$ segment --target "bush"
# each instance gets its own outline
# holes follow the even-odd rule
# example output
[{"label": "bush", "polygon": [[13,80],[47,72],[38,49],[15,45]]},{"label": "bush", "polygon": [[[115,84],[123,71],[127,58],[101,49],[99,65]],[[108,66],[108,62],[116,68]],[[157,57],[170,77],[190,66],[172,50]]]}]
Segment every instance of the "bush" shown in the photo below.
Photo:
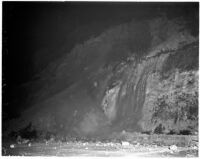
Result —
[{"label": "bush", "polygon": [[[158,123],[162,122],[162,126],[161,124],[156,127],[154,131],[156,133],[162,133],[162,132],[164,128],[169,129],[171,129],[170,131],[174,131],[178,130],[181,134],[187,132],[191,132],[188,129],[195,129],[195,128],[198,124],[197,125],[198,119],[198,94],[197,92],[193,93],[180,92],[180,93],[175,92],[174,94],[170,95],[164,95],[156,100],[155,105],[153,112],[152,119],[154,123]],[[167,126],[167,121],[173,121],[174,126],[168,125]],[[191,128],[191,125],[190,126],[189,123],[191,124],[192,123],[193,127]],[[174,129],[176,130],[172,130],[172,129]]]}]

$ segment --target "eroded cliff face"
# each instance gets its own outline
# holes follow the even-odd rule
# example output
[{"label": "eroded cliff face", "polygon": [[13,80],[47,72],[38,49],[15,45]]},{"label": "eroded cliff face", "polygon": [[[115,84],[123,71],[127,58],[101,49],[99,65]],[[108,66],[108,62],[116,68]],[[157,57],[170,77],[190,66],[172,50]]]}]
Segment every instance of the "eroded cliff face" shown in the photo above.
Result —
[{"label": "eroded cliff face", "polygon": [[78,44],[73,48],[69,54],[53,62],[37,76],[36,80],[26,84],[22,87],[29,90],[29,94],[25,103],[29,106],[22,114],[18,120],[10,121],[10,126],[15,123],[15,126],[6,130],[20,130],[31,122],[33,127],[38,131],[52,132],[61,134],[86,135],[109,135],[111,132],[125,130],[132,131],[162,133],[168,133],[173,132],[178,133],[188,129],[191,133],[197,130],[198,106],[198,37],[191,34],[190,30],[186,27],[188,22],[181,18],[170,20],[164,17],[151,20],[135,21],[117,26],[106,31],[99,36],[91,39],[82,44]]},{"label": "eroded cliff face", "polygon": [[[185,131],[189,132],[193,132],[198,131],[198,71],[198,67],[194,68],[194,64],[196,60],[192,57],[198,58],[198,44],[192,43],[186,47],[179,49],[175,53],[170,55],[163,61],[163,65],[159,71],[152,72],[147,79],[146,96],[145,101],[143,105],[143,117],[139,123],[144,131],[158,133],[180,133]],[[193,54],[193,57],[187,56]]]}]

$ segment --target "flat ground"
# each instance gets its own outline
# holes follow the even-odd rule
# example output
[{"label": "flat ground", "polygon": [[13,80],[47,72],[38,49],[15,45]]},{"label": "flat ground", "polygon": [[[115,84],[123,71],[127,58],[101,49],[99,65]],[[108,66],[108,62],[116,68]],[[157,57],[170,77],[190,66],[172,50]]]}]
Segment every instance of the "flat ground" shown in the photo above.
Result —
[{"label": "flat ground", "polygon": [[197,136],[180,136],[168,135],[164,136],[152,135],[145,135],[141,136],[138,136],[132,141],[129,136],[129,141],[116,140],[92,141],[67,141],[63,142],[59,141],[51,140],[39,142],[40,141],[28,141],[27,143],[23,143],[11,142],[11,141],[3,143],[3,147],[2,154],[7,156],[67,156],[71,156],[78,157],[82,156],[89,157],[87,156],[98,157],[106,157],[110,156],[115,157],[127,157],[131,156],[142,157],[198,157],[198,147]]}]

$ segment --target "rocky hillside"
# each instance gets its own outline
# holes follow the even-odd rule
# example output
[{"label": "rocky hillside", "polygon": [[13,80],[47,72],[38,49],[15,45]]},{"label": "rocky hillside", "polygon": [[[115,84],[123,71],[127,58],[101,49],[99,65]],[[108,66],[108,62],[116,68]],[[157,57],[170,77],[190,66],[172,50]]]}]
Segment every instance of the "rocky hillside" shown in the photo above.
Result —
[{"label": "rocky hillside", "polygon": [[31,81],[21,86],[22,90],[27,92],[27,96],[24,100],[24,104],[27,108],[21,114],[19,118],[9,121],[5,130],[7,132],[21,130],[31,123],[31,127],[38,132],[50,132],[62,135],[71,134],[78,136],[102,135],[106,135],[112,132],[125,130],[152,133],[165,133],[188,134],[195,133],[198,129],[198,43],[198,33],[194,33],[188,26],[190,23],[188,19],[180,18],[169,19],[163,15],[163,17],[146,20],[136,20],[113,27],[101,33],[99,36],[90,38],[83,43],[78,44],[66,55],[63,50],[63,56],[51,63]]}]

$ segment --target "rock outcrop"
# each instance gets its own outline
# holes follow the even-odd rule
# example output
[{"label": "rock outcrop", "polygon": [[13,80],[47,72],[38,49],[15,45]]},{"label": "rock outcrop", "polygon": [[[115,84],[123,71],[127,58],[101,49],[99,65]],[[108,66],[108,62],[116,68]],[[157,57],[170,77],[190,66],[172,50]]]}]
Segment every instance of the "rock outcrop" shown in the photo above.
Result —
[{"label": "rock outcrop", "polygon": [[69,53],[51,63],[39,74],[35,80],[22,86],[22,89],[30,90],[24,104],[30,106],[22,113],[20,118],[9,122],[11,127],[6,130],[20,130],[31,122],[34,128],[39,131],[47,131],[57,133],[81,135],[104,135],[110,132],[123,130],[156,133],[180,133],[187,130],[190,134],[198,130],[198,35],[193,35],[187,27],[188,20],[180,18],[170,19],[163,17],[149,20],[138,21],[134,21],[117,26],[104,32],[99,36],[88,40],[81,44],[77,44]]}]

